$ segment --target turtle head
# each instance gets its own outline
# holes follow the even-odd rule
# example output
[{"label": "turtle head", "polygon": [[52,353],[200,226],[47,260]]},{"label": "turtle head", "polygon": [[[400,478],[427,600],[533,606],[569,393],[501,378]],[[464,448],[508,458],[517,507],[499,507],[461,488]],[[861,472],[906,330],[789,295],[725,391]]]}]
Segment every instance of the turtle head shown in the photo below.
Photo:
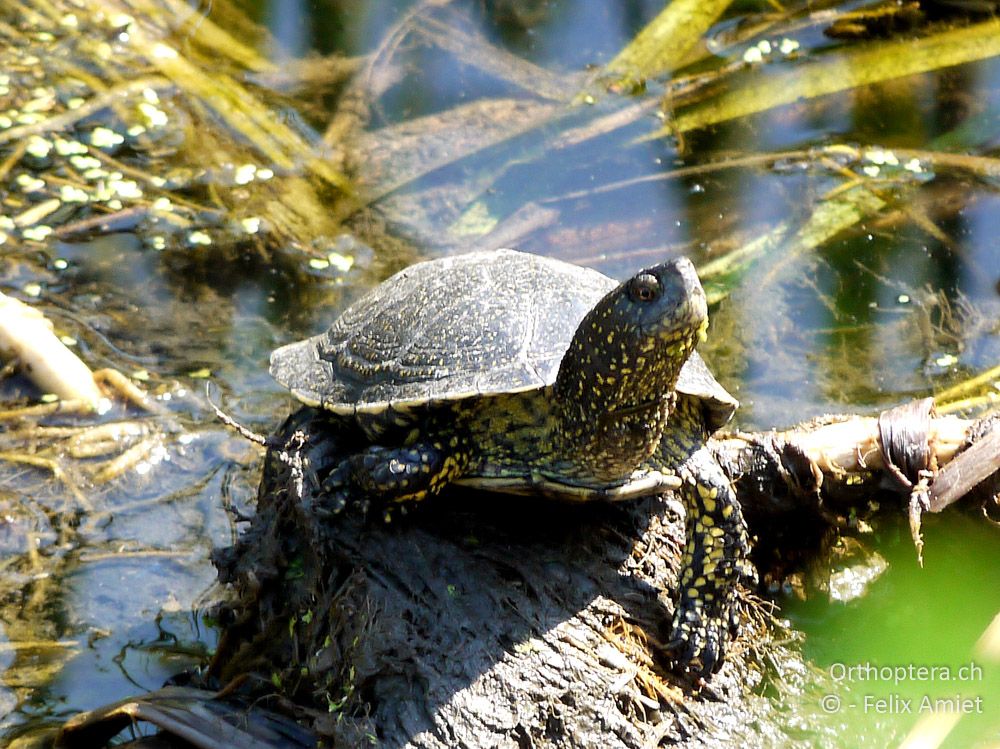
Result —
[{"label": "turtle head", "polygon": [[582,320],[561,362],[555,388],[563,416],[562,431],[575,451],[592,464],[596,478],[627,475],[652,453],[659,441],[679,373],[707,326],[707,300],[692,263],[683,257],[643,270],[607,294]]}]

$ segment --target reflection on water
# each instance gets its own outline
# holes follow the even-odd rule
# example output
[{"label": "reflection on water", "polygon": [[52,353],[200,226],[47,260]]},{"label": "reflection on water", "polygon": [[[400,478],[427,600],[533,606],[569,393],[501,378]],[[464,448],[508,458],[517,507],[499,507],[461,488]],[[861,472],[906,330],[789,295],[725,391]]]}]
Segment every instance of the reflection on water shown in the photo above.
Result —
[{"label": "reflection on water", "polygon": [[831,720],[849,726],[852,745],[883,746],[912,725],[916,717],[933,713],[934,700],[952,700],[958,713],[965,714],[948,746],[973,746],[975,737],[988,736],[997,729],[995,703],[1000,687],[1000,674],[975,644],[997,612],[993,592],[1000,555],[993,532],[972,519],[957,517],[925,526],[928,547],[933,549],[933,558],[926,558],[923,569],[919,568],[905,527],[886,528],[878,548],[887,557],[891,572],[862,599],[843,604],[816,601],[806,602],[785,601],[785,611],[812,633],[805,645],[807,655],[830,676],[829,693],[837,696],[839,708],[831,712]]},{"label": "reflection on water", "polygon": [[[1000,202],[995,181],[965,169],[938,169],[919,155],[897,159],[891,150],[989,155],[999,143],[1000,59],[900,79],[783,107],[672,138],[646,139],[685,96],[681,84],[650,80],[633,95],[609,94],[596,74],[662,6],[660,2],[495,2],[408,3],[255,4],[246,11],[271,30],[262,50],[279,63],[315,53],[361,57],[354,85],[374,100],[343,159],[370,201],[337,229],[358,236],[349,272],[334,267],[338,236],[321,237],[319,262],[308,265],[286,247],[241,249],[223,262],[207,250],[153,251],[141,234],[127,230],[84,243],[71,237],[44,247],[69,265],[55,271],[51,259],[6,257],[4,292],[41,284],[45,303],[63,310],[91,358],[127,371],[152,371],[194,440],[168,442],[168,459],[143,476],[132,476],[94,492],[94,516],[58,512],[61,489],[29,473],[4,470],[0,496],[7,520],[53,564],[40,565],[15,544],[7,547],[2,662],[11,676],[0,696],[7,727],[94,706],[158,684],[212,647],[214,634],[189,613],[212,586],[211,547],[230,543],[235,529],[223,507],[249,505],[259,466],[254,456],[236,454],[201,398],[197,370],[210,370],[232,415],[266,432],[286,411],[289,403],[265,373],[269,349],[324,327],[339,308],[382,275],[418,256],[509,244],[587,264],[619,278],[668,255],[688,254],[701,266],[784,225],[790,236],[852,177],[868,178],[887,206],[811,250],[769,255],[726,279],[726,296],[715,309],[706,358],[743,404],[738,423],[745,428],[782,427],[825,412],[871,411],[925,394],[1000,363]],[[807,650],[818,664],[863,661],[961,662],[999,603],[995,532],[946,514],[928,532],[927,568],[917,569],[905,533],[879,540],[890,569],[859,603],[787,605],[790,616],[808,633]],[[714,48],[738,65],[746,45],[795,38],[800,50],[770,61],[765,77],[802,64],[802,57],[837,49],[805,9],[784,26],[766,13],[745,21],[761,35]],[[311,142],[357,90],[298,99],[294,87],[279,104],[314,125]],[[193,183],[187,197],[207,200],[216,188],[210,175]],[[699,51],[686,75],[711,70],[718,60]],[[878,148],[859,160],[819,147]],[[981,688],[997,707],[1000,693],[986,677]],[[24,383],[7,381],[5,395],[31,392]],[[728,161],[730,167],[676,172],[694,166]],[[899,716],[885,736],[911,725]],[[745,26],[726,18],[726,32]],[[738,87],[739,76],[716,85]]]}]

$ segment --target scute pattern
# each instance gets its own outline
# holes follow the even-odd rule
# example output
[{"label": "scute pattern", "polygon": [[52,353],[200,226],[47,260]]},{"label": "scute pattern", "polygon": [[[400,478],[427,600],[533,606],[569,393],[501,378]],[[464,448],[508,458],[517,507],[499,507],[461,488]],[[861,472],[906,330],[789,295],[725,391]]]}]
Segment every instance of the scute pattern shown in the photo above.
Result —
[{"label": "scute pattern", "polygon": [[[319,358],[332,364],[332,377],[344,386],[338,400],[330,399],[331,405],[363,408],[367,404],[450,398],[464,395],[512,392],[553,383],[564,351],[583,316],[617,283],[599,273],[513,251],[499,250],[422,263],[400,272],[347,309],[318,341]],[[539,274],[538,264],[551,265]]]},{"label": "scute pattern", "polygon": [[[395,404],[434,402],[479,395],[513,393],[553,384],[563,356],[581,320],[602,297],[618,285],[614,280],[596,271],[513,250],[499,249],[420,263],[400,271],[347,308],[325,333],[278,349],[271,357],[271,375],[306,403],[343,413],[374,412]],[[714,430],[727,423],[738,404],[715,380],[696,352],[684,363],[677,389],[706,399]]]},{"label": "scute pattern", "polygon": [[325,333],[273,352],[271,374],[302,400],[343,415],[364,433],[366,441],[339,458],[324,482],[326,508],[334,513],[351,500],[382,507],[421,500],[456,482],[504,492],[543,494],[576,501],[623,499],[676,489],[686,507],[688,540],[668,650],[676,662],[704,677],[721,665],[734,613],[736,580],[745,575],[748,541],[740,507],[730,482],[706,446],[708,436],[730,419],[738,403],[718,384],[693,349],[707,324],[707,302],[693,265],[684,258],[660,263],[619,284],[595,271],[507,249],[420,263],[390,278],[349,307]]}]

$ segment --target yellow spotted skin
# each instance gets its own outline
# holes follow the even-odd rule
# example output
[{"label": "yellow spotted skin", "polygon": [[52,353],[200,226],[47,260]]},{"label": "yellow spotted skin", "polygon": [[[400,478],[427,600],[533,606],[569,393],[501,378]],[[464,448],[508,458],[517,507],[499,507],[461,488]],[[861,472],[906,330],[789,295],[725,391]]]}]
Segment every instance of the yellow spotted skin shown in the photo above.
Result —
[{"label": "yellow spotted skin", "polygon": [[[468,397],[427,398],[416,410],[396,407],[391,403],[376,411],[355,414],[356,420],[373,442],[336,471],[329,483],[338,502],[345,502],[354,488],[369,501],[387,503],[418,500],[437,493],[453,481],[474,479],[485,487],[524,492],[542,482],[549,493],[572,495],[573,499],[600,498],[612,487],[628,486],[644,465],[657,470],[650,460],[664,431],[677,380],[708,320],[704,293],[689,261],[680,259],[647,269],[601,297],[581,320],[562,354],[555,382],[540,387]],[[352,378],[371,378],[378,365],[372,364],[352,370]],[[479,347],[499,339],[500,331],[481,332]],[[421,367],[445,369],[448,358],[443,355]],[[643,492],[654,493],[658,487],[652,482]]]},{"label": "yellow spotted skin", "polygon": [[733,619],[735,585],[746,563],[747,540],[739,505],[723,472],[705,448],[706,437],[729,419],[737,403],[715,381],[694,349],[708,325],[706,298],[691,262],[681,258],[648,268],[619,285],[600,274],[556,261],[505,249],[421,263],[399,273],[350,306],[324,334],[280,348],[271,357],[271,373],[307,404],[321,406],[359,427],[366,441],[340,459],[324,479],[329,510],[336,512],[348,502],[385,507],[422,500],[457,482],[498,491],[545,494],[572,500],[620,499],[659,493],[678,486],[686,507],[688,535],[669,650],[678,665],[705,676],[721,663]]},{"label": "yellow spotted skin", "polygon": [[729,479],[705,446],[707,437],[704,404],[697,398],[681,396],[670,417],[654,459],[678,472],[683,481],[680,493],[686,510],[686,543],[682,557],[678,599],[668,649],[676,659],[701,676],[714,672],[723,662],[727,645],[738,625],[736,587],[739,580],[754,581],[754,572],[748,561],[749,541],[740,505]]},{"label": "yellow spotted skin", "polygon": [[[403,447],[372,446],[349,460],[354,488],[393,504],[416,501],[434,495],[464,475],[494,478],[548,473],[562,481],[593,481],[595,487],[605,486],[608,478],[592,479],[594,459],[603,465],[617,457],[601,447],[593,452],[574,452],[566,447],[578,443],[576,430],[564,435],[552,401],[557,396],[551,387],[536,391],[479,399],[471,403],[445,403],[425,414],[424,430],[408,429]],[[740,578],[752,582],[754,574],[748,562],[749,544],[742,512],[730,482],[704,444],[708,436],[704,402],[698,398],[682,394],[668,413],[661,438],[641,461],[647,468],[678,476],[683,482],[679,491],[686,511],[686,544],[682,555],[678,597],[667,650],[675,661],[700,676],[710,675],[723,663],[727,645],[737,626],[736,588]],[[661,414],[653,408],[643,412],[636,429],[655,429]],[[426,439],[426,434],[449,434],[448,439]],[[341,468],[340,481],[346,480]]]}]

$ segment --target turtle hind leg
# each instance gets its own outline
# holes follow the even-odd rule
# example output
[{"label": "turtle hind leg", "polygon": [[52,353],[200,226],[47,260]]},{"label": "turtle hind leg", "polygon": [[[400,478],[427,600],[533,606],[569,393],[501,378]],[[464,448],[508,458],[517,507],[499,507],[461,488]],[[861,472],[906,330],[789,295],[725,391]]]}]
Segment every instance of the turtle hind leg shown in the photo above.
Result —
[{"label": "turtle hind leg", "polygon": [[749,543],[741,508],[729,480],[707,449],[702,448],[691,455],[679,470],[683,483],[681,491],[686,511],[686,544],[682,559],[678,599],[667,651],[675,662],[702,677],[708,676],[721,666],[734,625],[738,622],[736,587],[739,580],[748,576]]},{"label": "turtle hind leg", "polygon": [[344,459],[323,482],[327,495],[325,504],[335,513],[352,503],[359,504],[366,511],[373,506],[389,508],[395,505],[418,501],[438,493],[464,471],[467,460],[434,442],[419,442],[405,447],[388,447],[373,445]]}]

